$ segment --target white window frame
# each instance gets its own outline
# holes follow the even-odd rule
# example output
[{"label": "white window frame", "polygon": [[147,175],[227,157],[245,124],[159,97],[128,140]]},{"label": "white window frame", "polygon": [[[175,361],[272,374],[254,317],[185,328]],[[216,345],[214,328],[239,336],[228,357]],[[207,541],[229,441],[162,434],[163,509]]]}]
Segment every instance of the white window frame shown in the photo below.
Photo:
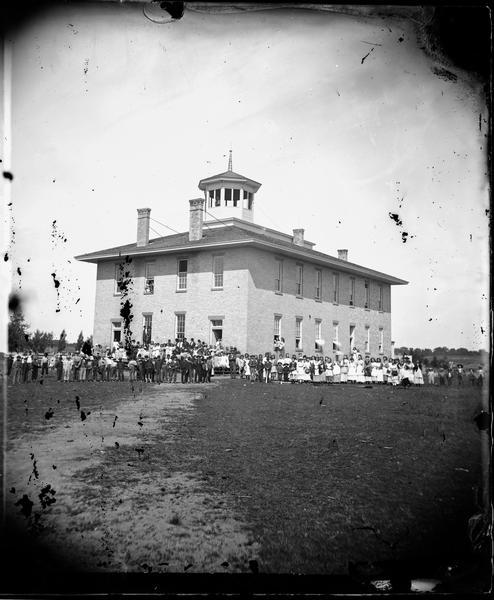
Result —
[{"label": "white window frame", "polygon": [[335,321],[333,321],[333,351],[335,351],[339,350],[339,322]]},{"label": "white window frame", "polygon": [[119,342],[122,343],[123,339],[123,334],[122,319],[112,319],[111,322],[111,343],[113,344],[115,340],[114,337],[114,333],[116,332],[120,332],[120,338]]},{"label": "white window frame", "polygon": [[320,346],[317,342],[317,340],[321,340],[322,338],[322,319],[315,319],[314,324],[315,322],[315,342],[314,346],[316,351],[322,351],[322,346]]},{"label": "white window frame", "polygon": [[281,327],[282,315],[276,314],[274,315],[273,332],[273,337],[274,341],[277,341],[281,339]]},{"label": "white window frame", "polygon": [[339,273],[335,272],[333,272],[333,303],[335,304],[339,304],[339,284],[340,280]]},{"label": "white window frame", "polygon": [[[217,342],[214,335],[214,331],[218,331],[221,330],[222,332],[221,340],[223,340],[223,332],[224,328],[223,323],[224,319],[222,318],[210,318],[210,344],[213,345]],[[219,323],[217,322],[221,322],[221,325],[216,325],[213,323]]]},{"label": "white window frame", "polygon": [[[219,254],[217,255],[213,255],[213,263],[212,272],[213,280],[212,285],[213,289],[223,289],[224,283],[224,254]],[[217,265],[220,259],[221,261],[221,272],[217,270]]]},{"label": "white window frame", "polygon": [[366,309],[370,309],[370,280],[364,280],[365,299],[364,308]]},{"label": "white window frame", "polygon": [[296,296],[299,297],[303,297],[303,264],[299,263],[296,263],[296,283],[295,281],[296,289]]},{"label": "white window frame", "polygon": [[322,269],[318,268],[315,269],[316,275],[315,296],[315,300],[320,301],[322,300]]},{"label": "white window frame", "polygon": [[[186,328],[186,313],[184,312],[176,312],[175,315],[175,339],[179,338],[183,340],[186,336],[185,334]],[[183,322],[183,331],[179,332],[179,324],[182,320]]]},{"label": "white window frame", "polygon": [[[143,343],[150,343],[152,340],[152,320],[153,314],[151,313],[141,313],[143,314],[143,318],[142,337]],[[148,342],[145,342],[145,336],[147,329],[147,328],[146,324],[148,318],[150,320],[149,331],[149,335]]]},{"label": "white window frame", "polygon": [[277,267],[277,271],[278,271],[275,277],[275,292],[279,293],[283,293],[283,259],[277,258],[275,258],[276,265]]},{"label": "white window frame", "polygon": [[355,348],[356,330],[356,326],[355,324],[351,324],[349,325],[350,329],[350,335],[349,339],[350,343],[350,347],[349,352],[352,353],[354,346]]},{"label": "white window frame", "polygon": [[296,351],[302,351],[303,346],[302,339],[303,341],[302,335],[303,337],[303,318],[301,317],[296,317],[295,320],[295,347]]},{"label": "white window frame", "polygon": [[[187,291],[188,266],[189,260],[186,258],[178,258],[177,261],[177,291]],[[186,262],[187,268],[186,266],[186,271],[180,271],[180,262]],[[184,275],[185,272],[185,277]]]},{"label": "white window frame", "polygon": [[[154,295],[154,286],[155,280],[154,269],[156,265],[155,261],[151,261],[146,263],[145,264],[145,269],[144,290],[144,294],[149,295]],[[153,269],[153,274],[149,276],[149,270]]]},{"label": "white window frame", "polygon": [[123,280],[124,280],[123,273],[124,270],[121,268],[121,264],[117,263],[115,265],[114,292],[114,295],[120,295],[124,292],[120,289],[120,285]]}]

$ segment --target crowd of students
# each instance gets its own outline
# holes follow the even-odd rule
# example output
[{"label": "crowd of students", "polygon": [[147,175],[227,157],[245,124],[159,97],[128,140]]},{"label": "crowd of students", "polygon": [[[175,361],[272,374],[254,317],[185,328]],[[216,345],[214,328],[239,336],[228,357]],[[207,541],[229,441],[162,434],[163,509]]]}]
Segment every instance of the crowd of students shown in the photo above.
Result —
[{"label": "crowd of students", "polygon": [[339,355],[335,357],[290,355],[279,351],[255,355],[242,354],[235,348],[223,348],[220,342],[213,346],[192,338],[145,345],[134,342],[127,351],[117,342],[112,347],[92,346],[87,341],[79,352],[67,353],[59,352],[53,356],[31,352],[11,353],[8,357],[8,375],[14,384],[35,381],[53,372],[59,382],[80,381],[136,381],[160,383],[209,383],[215,373],[229,373],[231,378],[239,377],[251,382],[351,384],[385,384],[404,387],[424,384],[424,378],[429,385],[447,385],[468,383],[474,386],[482,386],[484,375],[481,365],[475,370],[471,368],[466,372],[461,364],[426,368],[409,356],[397,358],[374,358],[361,354],[355,347],[350,355]]}]

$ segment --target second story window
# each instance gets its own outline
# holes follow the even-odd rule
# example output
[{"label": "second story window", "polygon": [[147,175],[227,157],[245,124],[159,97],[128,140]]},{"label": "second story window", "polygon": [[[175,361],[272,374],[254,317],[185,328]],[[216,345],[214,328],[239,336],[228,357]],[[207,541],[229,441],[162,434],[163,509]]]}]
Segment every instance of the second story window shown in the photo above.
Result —
[{"label": "second story window", "polygon": [[303,265],[297,264],[296,267],[296,295],[298,296],[302,296],[303,294]]},{"label": "second story window", "polygon": [[187,280],[188,262],[187,258],[178,260],[177,279],[177,290],[187,290]]},{"label": "second story window", "polygon": [[378,309],[379,311],[383,311],[383,287],[381,283],[379,286]]},{"label": "second story window", "polygon": [[369,309],[370,307],[370,282],[367,280],[366,279],[364,283],[365,289],[365,303],[364,308]]},{"label": "second story window", "polygon": [[154,294],[154,289],[155,269],[155,265],[154,261],[149,263],[146,263],[145,268],[145,279],[144,294]]},{"label": "second story window", "polygon": [[213,288],[223,288],[223,256],[219,255],[213,257]]},{"label": "second story window", "polygon": [[339,274],[337,273],[333,273],[333,302],[335,303],[339,303]]},{"label": "second story window", "polygon": [[277,292],[282,293],[283,289],[283,261],[280,259],[276,259],[275,262],[275,292]]},{"label": "second story window", "polygon": [[236,207],[238,206],[238,203],[240,199],[240,190],[238,189],[233,189],[233,206]]},{"label": "second story window", "polygon": [[116,263],[115,268],[115,281],[114,294],[120,294],[124,292],[124,270],[122,266]]},{"label": "second story window", "polygon": [[355,305],[355,278],[351,277],[349,281],[350,281],[349,303],[350,307]]},{"label": "second story window", "polygon": [[322,296],[322,273],[321,269],[316,269],[315,273],[316,273],[315,297],[316,300],[321,300]]}]

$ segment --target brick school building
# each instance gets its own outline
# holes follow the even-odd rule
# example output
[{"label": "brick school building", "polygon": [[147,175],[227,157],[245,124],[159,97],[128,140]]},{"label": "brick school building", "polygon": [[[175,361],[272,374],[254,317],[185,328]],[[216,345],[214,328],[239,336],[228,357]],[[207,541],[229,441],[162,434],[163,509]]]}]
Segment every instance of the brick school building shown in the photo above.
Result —
[{"label": "brick school building", "polygon": [[347,250],[338,250],[337,257],[318,252],[314,243],[304,239],[304,229],[294,229],[292,236],[254,223],[254,211],[256,196],[261,184],[232,171],[231,156],[227,172],[201,180],[198,185],[204,196],[189,201],[189,231],[150,239],[150,208],[137,209],[137,240],[130,244],[84,254],[75,258],[97,265],[97,277],[93,341],[108,347],[113,341],[124,341],[124,321],[121,316],[122,298],[130,301],[132,339],[143,343],[160,342],[186,337],[214,344],[220,339],[224,346],[233,346],[243,353],[262,353],[274,350],[276,342],[283,341],[283,351],[291,354],[324,355],[348,354],[352,348],[376,357],[392,354],[391,319],[391,286],[407,284],[403,280],[349,261]]}]

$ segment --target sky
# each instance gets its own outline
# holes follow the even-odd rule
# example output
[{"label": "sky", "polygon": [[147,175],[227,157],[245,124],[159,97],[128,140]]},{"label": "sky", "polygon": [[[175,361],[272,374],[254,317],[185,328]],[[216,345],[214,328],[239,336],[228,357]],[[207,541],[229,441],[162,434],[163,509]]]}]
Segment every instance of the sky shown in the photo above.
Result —
[{"label": "sky", "polygon": [[[337,248],[349,249],[349,260],[409,281],[409,285],[392,287],[392,337],[398,346],[488,348],[488,219],[489,197],[486,156],[487,108],[478,83],[470,75],[448,65],[457,80],[439,76],[433,70],[444,67],[423,53],[412,22],[407,19],[346,16],[301,10],[276,10],[214,15],[187,11],[180,21],[158,24],[144,17],[141,5],[98,4],[52,6],[9,35],[12,52],[12,181],[3,203],[3,223],[16,234],[3,243],[9,259],[2,264],[2,288],[8,289],[8,269],[13,290],[21,295],[29,328],[54,332],[55,339],[64,328],[70,341],[93,332],[96,266],[73,260],[76,255],[135,241],[137,208],[151,207],[151,217],[179,232],[188,230],[188,200],[200,196],[198,180],[226,170],[229,148],[233,150],[233,170],[263,184],[256,196],[255,222],[288,233],[301,226],[317,250],[336,256]],[[152,236],[171,234],[170,230],[152,221]],[[397,214],[401,226],[388,213]]]}]

